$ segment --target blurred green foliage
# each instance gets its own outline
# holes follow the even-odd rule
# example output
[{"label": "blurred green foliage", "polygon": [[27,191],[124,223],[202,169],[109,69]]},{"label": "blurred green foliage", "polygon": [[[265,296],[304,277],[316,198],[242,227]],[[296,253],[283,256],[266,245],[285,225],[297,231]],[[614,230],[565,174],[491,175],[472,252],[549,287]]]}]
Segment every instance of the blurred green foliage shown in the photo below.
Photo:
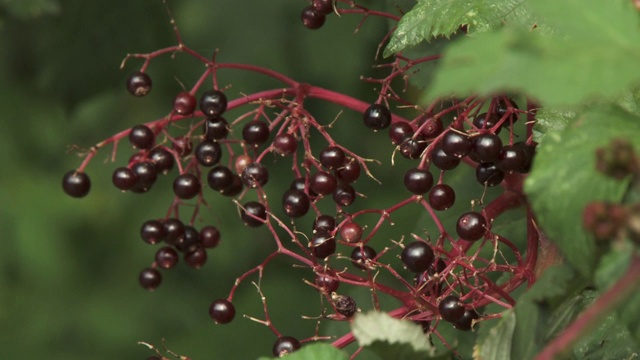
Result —
[{"label": "blurred green foliage", "polygon": [[[138,272],[152,262],[155,250],[139,240],[139,225],[147,219],[164,217],[171,200],[170,179],[161,179],[147,195],[121,194],[111,186],[111,172],[132,154],[123,142],[115,163],[108,161],[112,150],[106,147],[87,168],[93,183],[91,194],[81,201],[64,196],[60,184],[63,173],[80,165],[78,152],[125,128],[164,116],[181,84],[190,89],[203,70],[202,65],[183,54],[154,60],[148,70],[154,81],[153,92],[143,99],[130,97],[123,88],[127,75],[141,66],[140,60],[131,59],[123,70],[118,69],[126,53],[144,53],[176,44],[166,9],[160,0],[127,2],[126,6],[103,0],[0,0],[0,159],[3,167],[0,178],[0,303],[0,357],[8,359],[143,359],[153,353],[136,343],[141,340],[160,346],[164,337],[169,349],[195,359],[252,359],[269,354],[275,337],[262,325],[241,317],[242,313],[262,319],[262,305],[256,290],[248,281],[240,287],[234,300],[240,316],[230,325],[214,326],[207,313],[211,300],[226,296],[236,277],[257,264],[275,248],[266,230],[245,228],[238,222],[234,205],[219,196],[206,195],[212,210],[205,209],[195,225],[212,224],[222,229],[222,244],[209,254],[209,262],[198,272],[182,265],[165,274],[162,286],[153,293],[144,292],[137,283]],[[360,16],[330,17],[322,30],[309,31],[300,24],[299,15],[305,1],[196,1],[171,2],[170,6],[186,44],[208,57],[219,48],[218,61],[248,63],[272,68],[296,79],[372,101],[377,97],[373,85],[360,81],[360,75],[373,76],[377,45],[389,28],[385,20],[369,18],[355,35]],[[373,173],[385,186],[365,177],[358,182],[358,191],[377,196],[358,200],[353,209],[389,207],[398,192],[404,192],[401,175],[412,163],[396,155],[395,171],[388,171],[392,149],[384,133],[373,135],[370,140],[353,142],[354,135],[363,130],[360,115],[312,100],[306,104],[321,122],[328,123],[340,116],[332,133],[337,140],[363,156],[380,160],[384,167],[372,165]],[[267,267],[262,285],[275,326],[286,335],[313,337],[315,322],[300,317],[320,314],[320,296],[302,281],[314,279],[309,270],[292,267],[292,261],[276,259]],[[421,233],[432,226],[416,205],[398,212],[392,232],[380,232],[381,247],[413,232]],[[230,70],[219,74],[230,98],[279,85],[256,75]],[[457,187],[458,205],[441,218],[448,225],[483,187],[475,183],[470,187]],[[371,297],[367,288],[351,292],[365,310],[371,307]],[[472,170],[466,168],[447,179],[451,184],[469,180]],[[327,333],[345,333],[345,323],[325,323]],[[287,181],[273,183],[274,194],[288,186]],[[394,301],[382,302],[384,307],[396,306]],[[302,219],[311,227],[312,217]],[[525,239],[520,229],[515,238]]]}]

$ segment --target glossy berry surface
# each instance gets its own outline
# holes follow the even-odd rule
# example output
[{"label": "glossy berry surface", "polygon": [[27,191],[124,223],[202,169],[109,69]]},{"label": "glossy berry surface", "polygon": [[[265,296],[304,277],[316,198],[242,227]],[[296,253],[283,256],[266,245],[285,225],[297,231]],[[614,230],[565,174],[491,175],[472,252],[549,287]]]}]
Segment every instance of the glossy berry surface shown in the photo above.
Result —
[{"label": "glossy berry surface", "polygon": [[357,195],[355,189],[351,186],[347,184],[339,183],[332,194],[332,196],[334,201],[337,205],[345,207],[351,205],[356,199]]},{"label": "glossy berry surface", "polygon": [[161,273],[157,270],[153,268],[146,268],[140,272],[139,277],[139,282],[141,286],[145,289],[149,291],[153,291],[160,285],[162,281],[162,277]]},{"label": "glossy berry surface", "polygon": [[379,130],[387,128],[391,123],[392,117],[389,108],[383,105],[379,104],[372,104],[367,108],[363,114],[363,120],[366,127],[373,130]]},{"label": "glossy berry surface", "polygon": [[495,163],[498,168],[504,172],[509,173],[523,170],[527,167],[529,160],[524,148],[522,146],[506,145],[502,150]]},{"label": "glossy berry surface", "polygon": [[192,252],[201,247],[199,233],[193,226],[189,225],[184,225],[184,234],[174,243],[176,250],[184,254]]},{"label": "glossy berry surface", "polygon": [[157,179],[157,170],[154,164],[147,161],[134,164],[131,169],[133,170],[137,177],[137,181],[135,185],[130,189],[135,192],[143,193],[149,190],[153,186]]},{"label": "glossy berry surface", "polygon": [[464,331],[469,331],[475,328],[473,321],[479,319],[479,314],[475,310],[471,309],[465,309],[463,316],[459,319],[453,322],[454,327],[459,330]]},{"label": "glossy berry surface", "polygon": [[474,162],[483,163],[491,162],[497,159],[501,152],[503,147],[501,139],[497,135],[489,133],[478,135],[472,138],[472,145],[469,156]]},{"label": "glossy berry surface", "polygon": [[327,274],[317,274],[315,278],[314,283],[320,290],[329,294],[337,291],[340,285],[340,281],[336,278],[334,273],[332,277]]},{"label": "glossy berry surface", "polygon": [[195,97],[188,92],[184,91],[179,93],[178,93],[174,99],[173,106],[174,111],[179,114],[187,116],[192,114],[195,110],[197,105],[197,101]]},{"label": "glossy berry surface", "polygon": [[308,196],[302,191],[295,189],[288,189],[283,195],[282,199],[282,203],[283,209],[286,215],[294,218],[299,217],[305,215],[308,211],[310,207],[310,201]]},{"label": "glossy berry surface", "polygon": [[439,312],[443,319],[449,322],[455,322],[461,319],[464,315],[465,311],[465,307],[458,297],[453,295],[449,295],[441,300],[438,306]]},{"label": "glossy berry surface", "polygon": [[236,312],[234,305],[229,301],[225,299],[217,299],[210,304],[209,311],[209,315],[216,323],[221,324],[225,324],[229,323],[234,319]]},{"label": "glossy berry surface", "polygon": [[181,157],[185,157],[191,153],[193,149],[193,143],[190,137],[186,136],[178,136],[173,140],[172,145],[173,150]]},{"label": "glossy berry surface", "polygon": [[216,118],[222,115],[226,111],[228,103],[227,97],[222,91],[216,90],[211,89],[204,92],[201,96],[199,103],[200,108],[203,113],[204,114],[209,117]]},{"label": "glossy berry surface", "polygon": [[286,156],[295,153],[298,147],[298,143],[296,139],[293,135],[284,133],[286,134],[280,134],[275,137],[273,141],[273,147],[276,153],[282,156]]},{"label": "glossy berry surface", "polygon": [[62,182],[62,186],[65,193],[70,196],[76,198],[81,198],[87,195],[91,188],[91,181],[89,177],[86,173],[73,170],[69,170],[63,177]]},{"label": "glossy berry surface", "polygon": [[210,170],[207,176],[207,182],[210,187],[214,190],[219,191],[223,191],[230,188],[233,183],[234,175],[232,171],[228,167],[224,166],[216,166]]},{"label": "glossy berry surface", "polygon": [[332,170],[337,168],[341,166],[345,163],[346,156],[343,150],[336,146],[330,146],[325,148],[320,152],[319,156],[319,160],[322,165],[328,169]]},{"label": "glossy berry surface", "polygon": [[486,228],[487,224],[486,220],[483,215],[477,212],[472,212],[463,213],[457,221],[456,230],[457,233],[460,238],[469,241],[476,241],[482,238],[486,234],[487,230]]},{"label": "glossy berry surface", "polygon": [[423,135],[420,134],[414,137],[406,139],[400,146],[400,154],[404,157],[408,159],[418,159],[422,154],[427,147],[428,143],[426,139]]},{"label": "glossy berry surface", "polygon": [[368,246],[364,245],[365,246],[359,247],[361,246],[355,247],[351,254],[352,263],[358,268],[365,271],[368,267],[366,264],[372,259],[374,259],[377,255],[376,251],[372,248]]},{"label": "glossy berry surface", "polygon": [[134,171],[129,168],[125,167],[119,167],[115,169],[112,175],[112,182],[115,187],[123,191],[129,190],[136,184],[137,180],[137,176]]},{"label": "glossy berry surface", "polygon": [[333,216],[329,215],[319,215],[314,221],[313,226],[313,230],[316,231],[322,231],[331,232],[335,229],[336,225],[336,220]]},{"label": "glossy berry surface", "polygon": [[299,349],[301,346],[300,342],[296,338],[289,336],[282,336],[277,339],[273,345],[272,351],[273,355],[277,357],[281,357],[285,355],[293,352]]},{"label": "glossy berry surface", "polygon": [[346,183],[352,183],[356,181],[359,177],[361,172],[361,168],[358,162],[354,158],[350,158],[346,160],[344,165],[335,170],[336,177]]},{"label": "glossy berry surface", "polygon": [[336,242],[334,237],[330,233],[323,231],[317,231],[313,236],[311,242],[311,247],[314,254],[317,258],[323,259],[335,253],[336,247]]},{"label": "glossy berry surface", "polygon": [[245,142],[250,145],[257,146],[264,144],[268,140],[270,133],[269,126],[266,122],[258,120],[254,120],[246,124],[243,128],[242,133],[242,137]]},{"label": "glossy berry surface", "polygon": [[[482,113],[475,116],[473,120],[473,125],[479,130],[489,130],[493,128],[497,124],[501,117],[494,113]],[[498,127],[494,133],[496,135],[500,133],[501,127]]]},{"label": "glossy berry surface", "polygon": [[404,184],[407,189],[412,193],[417,195],[421,195],[429,191],[433,185],[434,180],[431,174],[428,169],[413,168],[406,171],[404,177]]},{"label": "glossy berry surface", "polygon": [[150,149],[155,143],[155,136],[152,130],[148,126],[141,124],[133,126],[129,133],[128,138],[130,142],[135,148],[140,149]]},{"label": "glossy berry surface", "polygon": [[203,247],[199,247],[194,250],[184,254],[184,259],[188,266],[192,268],[197,269],[201,268],[207,262],[208,256],[206,251]]},{"label": "glossy berry surface", "polygon": [[324,25],[326,19],[325,15],[315,10],[313,6],[308,6],[303,8],[300,17],[303,25],[309,29],[318,29]]},{"label": "glossy berry surface", "polygon": [[433,149],[431,153],[431,158],[433,165],[442,170],[451,170],[455,168],[459,165],[460,161],[458,157],[451,156],[445,153],[440,144],[437,144]]},{"label": "glossy berry surface", "polygon": [[453,188],[446,184],[438,184],[432,188],[430,192],[428,197],[429,203],[434,210],[443,211],[448,209],[455,204],[455,192]]},{"label": "glossy berry surface", "polygon": [[164,225],[163,223],[157,220],[146,220],[142,225],[140,229],[140,235],[143,241],[151,245],[156,244],[164,240],[166,235]]},{"label": "glossy berry surface", "polygon": [[310,177],[309,182],[309,186],[311,190],[318,194],[324,195],[329,194],[336,190],[338,184],[336,178],[332,175],[324,171],[320,171],[315,173]]},{"label": "glossy berry surface", "polygon": [[406,245],[401,254],[401,260],[408,270],[414,273],[421,273],[427,271],[433,263],[434,259],[434,253],[430,245],[422,241],[416,241]]},{"label": "glossy berry surface", "polygon": [[253,227],[258,227],[262,225],[266,220],[266,210],[265,206],[258,202],[254,201],[245,203],[241,212],[241,217],[246,226]]},{"label": "glossy berry surface", "polygon": [[389,128],[389,136],[393,144],[398,145],[402,144],[406,140],[413,136],[414,130],[410,123],[406,121],[398,121],[391,124]]},{"label": "glossy berry surface", "polygon": [[420,132],[425,138],[429,139],[434,138],[441,134],[444,129],[443,121],[439,118],[431,118],[427,120],[426,119],[425,123],[420,126]]},{"label": "glossy berry surface", "polygon": [[209,140],[204,140],[197,145],[194,152],[197,162],[203,166],[209,167],[216,164],[220,161],[222,154],[222,150],[220,145],[216,142]]},{"label": "glossy berry surface", "polygon": [[179,256],[175,249],[168,246],[166,246],[161,248],[156,252],[155,257],[155,261],[158,266],[164,269],[171,269],[177,264],[179,260]]},{"label": "glossy berry surface", "polygon": [[476,168],[476,178],[479,183],[483,185],[491,187],[500,184],[504,178],[504,172],[498,168],[494,163],[481,163]]},{"label": "glossy berry surface", "polygon": [[319,13],[327,15],[333,12],[333,0],[313,0],[312,5],[315,11]]},{"label": "glossy berry surface", "polygon": [[176,218],[170,218],[163,221],[163,224],[165,232],[165,237],[164,239],[166,243],[172,245],[176,245],[185,234],[185,226],[182,221]]},{"label": "glossy berry surface", "polygon": [[199,235],[200,239],[200,243],[203,247],[208,248],[214,248],[218,246],[221,238],[219,229],[217,227],[208,225],[210,226],[205,226],[201,228]]},{"label": "glossy berry surface", "polygon": [[345,222],[340,228],[339,233],[342,240],[349,243],[356,243],[360,241],[363,233],[363,229],[358,223],[352,222]]},{"label": "glossy berry surface", "polygon": [[165,149],[161,147],[156,147],[149,152],[149,159],[156,168],[157,173],[162,174],[166,174],[170,172],[173,168],[175,164],[175,160],[173,156],[170,152]]},{"label": "glossy berry surface", "polygon": [[254,188],[263,187],[268,182],[269,178],[269,173],[266,167],[260,163],[253,162],[247,165],[243,170],[241,176],[242,181],[246,186],[250,188]]},{"label": "glossy berry surface", "polygon": [[442,149],[444,152],[446,154],[453,157],[460,158],[464,157],[468,155],[471,149],[471,141],[468,136],[457,131],[450,130],[446,133],[442,139]]},{"label": "glossy berry surface", "polygon": [[151,91],[152,87],[152,80],[148,74],[140,71],[136,71],[129,76],[126,82],[126,87],[129,93],[135,96],[141,97],[147,95]]},{"label": "glossy berry surface", "polygon": [[173,189],[176,196],[182,199],[192,199],[200,193],[201,187],[200,181],[196,175],[189,173],[179,175],[174,181],[173,184]]},{"label": "glossy berry surface", "polygon": [[225,118],[221,117],[213,118],[210,117],[206,119],[203,125],[204,129],[203,131],[206,139],[211,140],[220,140],[226,138],[229,132],[228,124]]}]

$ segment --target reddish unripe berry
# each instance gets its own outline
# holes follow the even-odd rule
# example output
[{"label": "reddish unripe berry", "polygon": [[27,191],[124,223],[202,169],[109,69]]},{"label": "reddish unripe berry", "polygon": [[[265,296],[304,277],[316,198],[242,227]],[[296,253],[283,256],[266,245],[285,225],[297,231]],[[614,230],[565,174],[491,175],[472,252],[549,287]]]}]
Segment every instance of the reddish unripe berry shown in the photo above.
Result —
[{"label": "reddish unripe berry", "polygon": [[339,233],[342,240],[349,243],[356,243],[360,241],[362,236],[363,231],[362,227],[358,224],[354,222],[348,222],[343,224],[340,228]]}]

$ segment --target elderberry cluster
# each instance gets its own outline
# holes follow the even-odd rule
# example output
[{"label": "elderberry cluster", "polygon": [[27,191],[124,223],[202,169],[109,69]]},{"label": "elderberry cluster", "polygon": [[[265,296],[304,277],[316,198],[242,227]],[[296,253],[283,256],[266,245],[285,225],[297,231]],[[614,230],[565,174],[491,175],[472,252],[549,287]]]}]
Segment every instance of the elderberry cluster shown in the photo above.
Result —
[{"label": "elderberry cluster", "polygon": [[[462,331],[470,331],[485,318],[484,306],[494,303],[507,307],[515,304],[508,294],[524,282],[530,282],[536,254],[523,257],[517,245],[492,229],[493,221],[508,210],[525,204],[522,180],[531,167],[536,150],[532,137],[533,112],[521,110],[511,96],[499,95],[485,100],[474,97],[444,101],[437,99],[425,109],[410,103],[416,111],[412,120],[396,114],[392,104],[408,105],[391,86],[395,76],[411,71],[413,63],[392,62],[390,78],[366,80],[380,84],[380,96],[373,104],[309,84],[301,84],[274,71],[246,65],[220,63],[197,54],[183,44],[156,52],[130,56],[145,60],[144,70],[153,58],[182,50],[204,62],[206,70],[193,89],[176,94],[166,117],[134,126],[94,146],[79,169],[69,171],[63,178],[63,190],[72,197],[85,197],[92,184],[84,169],[100,148],[126,140],[134,150],[127,163],[115,168],[111,182],[120,191],[139,194],[151,191],[159,176],[172,176],[173,201],[166,217],[143,222],[139,236],[148,244],[159,245],[152,263],[138,275],[141,287],[154,291],[162,282],[162,271],[174,268],[181,257],[188,266],[200,269],[207,261],[207,251],[219,246],[221,230],[215,225],[195,223],[201,207],[206,205],[205,195],[226,197],[238,209],[238,223],[250,228],[268,228],[276,250],[255,267],[240,275],[228,294],[218,294],[209,306],[209,315],[218,325],[233,322],[237,310],[233,302],[236,289],[251,276],[263,277],[265,267],[276,258],[289,257],[309,273],[308,285],[318,291],[322,298],[320,319],[350,321],[363,308],[381,309],[375,300],[373,306],[358,303],[348,294],[349,288],[362,287],[394,297],[402,306],[396,316],[421,324],[428,336],[439,335],[438,326],[443,321]],[[362,135],[373,139],[385,130],[391,142],[389,153],[398,153],[412,163],[411,168],[398,176],[406,189],[386,207],[352,210],[357,199],[378,194],[363,194],[356,184],[364,175],[375,179],[368,166],[373,162],[334,140],[330,127],[318,121],[304,105],[308,97],[338,104],[357,113],[366,129]],[[449,210],[456,202],[456,190],[446,181],[449,173],[462,164],[475,168],[479,200],[474,200],[457,218],[455,229],[447,229],[437,214]],[[218,86],[217,71],[230,68],[260,73],[282,82],[286,86],[234,98]],[[380,230],[392,222],[397,211],[407,208],[427,214],[440,233],[422,235],[401,231],[394,240],[380,237]],[[304,343],[328,338],[316,334],[307,340],[281,334],[272,322],[256,320],[266,325],[276,336],[272,351],[276,357],[298,350]],[[301,12],[304,26],[318,29],[330,13],[338,10],[332,0],[315,0]],[[152,90],[151,77],[143,70],[132,73],[125,86],[132,96],[147,96]],[[494,198],[483,198],[487,188],[501,186],[506,190]],[[530,218],[527,223],[527,240],[535,244],[537,234]],[[171,124],[186,120],[192,124],[176,136]],[[289,172],[275,172],[273,163],[283,160],[291,164]],[[525,115],[528,119],[524,136],[515,124]],[[333,341],[336,347],[344,347],[354,338],[343,337]],[[274,180],[287,185],[281,194],[272,190]],[[380,271],[389,274],[393,284],[377,279]],[[499,283],[495,272],[509,274],[508,280]],[[188,222],[180,213],[186,208],[193,212]],[[231,109],[242,110],[240,115],[225,119]],[[266,296],[261,296],[268,319]],[[211,78],[213,87],[202,85]],[[493,255],[485,258],[485,248]]]}]

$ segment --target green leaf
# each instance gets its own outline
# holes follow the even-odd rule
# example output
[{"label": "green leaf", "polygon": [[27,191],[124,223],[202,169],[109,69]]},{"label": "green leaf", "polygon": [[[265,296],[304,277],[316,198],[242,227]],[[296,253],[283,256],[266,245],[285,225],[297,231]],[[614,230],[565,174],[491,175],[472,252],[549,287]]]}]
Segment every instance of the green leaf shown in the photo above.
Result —
[{"label": "green leaf", "polygon": [[547,133],[559,132],[565,128],[569,122],[575,119],[577,114],[576,111],[567,109],[560,109],[548,107],[543,107],[536,112],[536,123],[534,127],[534,140],[540,144]]},{"label": "green leaf", "polygon": [[579,340],[577,344],[573,347],[575,357],[579,359],[594,359],[609,360],[630,359],[635,357],[640,351],[640,343],[635,342],[619,318],[614,313],[595,329]]},{"label": "green leaf", "polygon": [[383,359],[400,359],[411,360],[448,358],[449,354],[436,355],[436,350],[422,331],[421,327],[411,321],[392,318],[388,313],[372,311],[366,314],[357,314],[352,324],[352,331],[361,346],[367,347]]},{"label": "green leaf", "polygon": [[512,340],[516,323],[516,317],[513,310],[509,310],[502,313],[502,317],[498,323],[494,326],[481,328],[479,338],[474,350],[474,359],[495,360],[509,359],[511,355]]},{"label": "green leaf", "polygon": [[448,37],[457,32],[461,25],[467,25],[468,32],[485,31],[502,26],[505,18],[509,15],[524,13],[522,4],[525,0],[478,0],[474,1],[462,0],[419,0],[412,10],[406,13],[400,21],[384,52],[384,56],[386,57],[427,40],[440,36]]},{"label": "green leaf", "polygon": [[618,108],[594,108],[583,114],[561,132],[549,134],[537,153],[533,168],[525,184],[525,191],[528,195],[540,226],[546,234],[560,249],[569,263],[581,272],[583,276],[589,278],[594,270],[596,258],[596,249],[594,241],[582,227],[582,213],[586,204],[597,200],[610,201],[620,201],[628,186],[628,181],[616,181],[596,171],[595,166],[595,149],[605,145],[613,138],[619,137],[626,138],[640,148],[640,119]]},{"label": "green leaf", "polygon": [[[543,105],[557,105],[576,104],[593,99],[618,97],[630,86],[640,81],[640,74],[636,71],[640,58],[640,34],[638,30],[638,17],[630,2],[603,2],[599,0],[573,0],[569,1],[539,0],[530,3],[535,14],[557,26],[552,34],[543,34],[539,31],[525,31],[521,28],[507,27],[497,32],[484,33],[458,41],[448,48],[426,100],[448,95],[465,95],[471,93],[486,95],[501,91],[512,91],[525,93],[541,101]],[[562,13],[562,27],[558,22]]]},{"label": "green leaf", "polygon": [[[323,343],[315,343],[313,344],[305,345],[297,351],[283,357],[288,360],[345,360],[349,359],[349,355],[345,352],[329,344]],[[259,360],[263,360],[280,359],[280,358],[259,357]]]},{"label": "green leaf", "polygon": [[58,0],[0,0],[0,8],[4,7],[13,15],[20,18],[36,17],[44,15],[53,15],[58,14],[60,10],[60,6]]}]

